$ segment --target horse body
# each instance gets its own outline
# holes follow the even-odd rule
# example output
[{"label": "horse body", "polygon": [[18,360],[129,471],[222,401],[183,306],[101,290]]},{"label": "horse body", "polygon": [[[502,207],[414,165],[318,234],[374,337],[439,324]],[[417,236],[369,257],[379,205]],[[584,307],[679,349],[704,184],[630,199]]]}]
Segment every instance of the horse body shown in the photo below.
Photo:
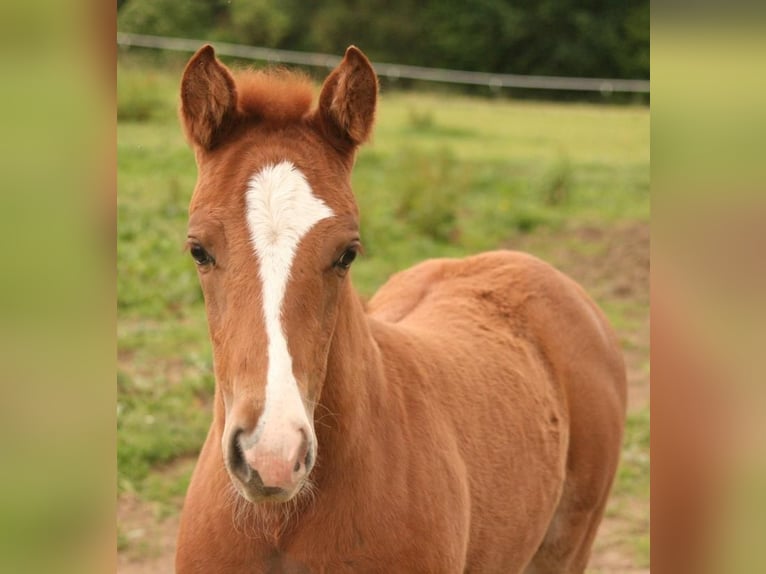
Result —
[{"label": "horse body", "polygon": [[431,260],[396,276],[369,302],[370,313],[419,334],[419,344],[410,344],[419,358],[432,354],[436,369],[425,378],[434,382],[430,399],[439,403],[437,416],[452,421],[452,432],[458,442],[471,486],[473,516],[467,559],[470,571],[516,572],[534,556],[529,572],[580,572],[584,569],[617,464],[626,399],[624,365],[616,337],[600,310],[575,282],[533,256],[515,252],[494,252],[459,260]]},{"label": "horse body", "polygon": [[[217,225],[228,229],[226,260],[218,240],[219,268],[202,276],[216,357],[217,384],[213,421],[185,500],[177,551],[177,572],[440,572],[583,572],[617,465],[625,406],[625,374],[618,343],[602,314],[577,284],[541,261],[517,252],[492,252],[468,258],[431,260],[396,275],[364,306],[343,273],[340,280],[322,278],[324,288],[313,291],[312,258],[329,259],[315,240],[320,233],[341,235],[345,246],[356,206],[322,195],[333,217],[317,217],[298,244],[287,287],[305,296],[285,298],[281,311],[285,333],[306,333],[287,341],[298,386],[312,418],[312,428],[284,436],[305,438],[297,459],[289,448],[277,464],[272,451],[255,455],[269,422],[264,396],[249,388],[247,402],[238,402],[235,378],[256,378],[268,370],[257,358],[250,362],[232,351],[232,339],[250,327],[256,339],[263,328],[229,314],[231,285],[241,286],[247,243],[235,237],[243,223],[221,222],[221,214],[243,206],[239,195],[205,206],[209,185],[241,188],[248,172],[239,173],[225,158],[250,154],[252,164],[263,165],[250,135],[222,149],[210,144],[221,134],[196,125],[188,101],[183,118],[202,165],[190,221],[190,233],[199,227],[197,213],[216,213]],[[334,112],[331,132],[340,125],[354,149],[370,130],[371,112],[357,109],[363,97],[353,91],[357,74],[368,74],[366,59],[355,51],[330,76],[320,97],[320,112],[345,97],[350,106]],[[313,131],[279,128],[281,146],[267,145],[269,162],[291,157],[315,186],[329,177],[326,166],[351,168],[330,150],[322,161],[307,162],[286,142],[316,142],[328,126]],[[187,69],[185,80],[200,80],[188,71],[205,64],[205,82],[224,68],[201,50]],[[256,467],[282,480],[278,490],[250,478]],[[237,279],[210,278],[227,267],[239,270]],[[294,474],[257,466],[264,460],[282,469],[295,464]],[[251,299],[267,301],[267,294],[246,286]],[[238,438],[237,428],[255,428],[251,437]],[[209,89],[220,103],[223,81]],[[306,301],[315,291],[323,293],[312,307]],[[288,501],[277,498],[297,484]],[[216,127],[228,125],[225,109]],[[315,318],[310,312],[316,306],[325,310]],[[320,381],[312,388],[312,372]],[[202,116],[217,117],[207,108]],[[256,345],[244,342],[251,354]]]}]

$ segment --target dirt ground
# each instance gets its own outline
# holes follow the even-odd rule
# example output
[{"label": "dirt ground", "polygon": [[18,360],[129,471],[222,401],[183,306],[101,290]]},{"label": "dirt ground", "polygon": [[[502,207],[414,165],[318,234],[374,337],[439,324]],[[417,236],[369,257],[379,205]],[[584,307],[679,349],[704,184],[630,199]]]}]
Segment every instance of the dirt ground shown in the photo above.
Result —
[{"label": "dirt ground", "polygon": [[[629,387],[629,411],[647,406],[649,399],[649,373],[648,368],[649,346],[649,224],[629,224],[610,229],[587,227],[572,230],[537,233],[509,243],[508,248],[529,251],[549,261],[581,283],[596,300],[604,304],[621,305],[629,319],[624,327],[616,326],[624,345]],[[178,513],[174,509],[180,510],[181,500],[174,501],[174,508],[145,502],[132,495],[123,495],[118,502],[117,520],[122,534],[117,571],[121,574],[161,574],[173,572],[175,540],[178,524]],[[636,567],[633,558],[625,550],[625,538],[633,535],[636,526],[624,517],[634,514],[629,511],[616,516],[606,516],[601,526],[593,551],[589,572],[617,574],[648,573],[649,569]],[[172,473],[192,465],[194,460],[183,459],[164,471]],[[640,508],[635,513],[641,515]]]}]

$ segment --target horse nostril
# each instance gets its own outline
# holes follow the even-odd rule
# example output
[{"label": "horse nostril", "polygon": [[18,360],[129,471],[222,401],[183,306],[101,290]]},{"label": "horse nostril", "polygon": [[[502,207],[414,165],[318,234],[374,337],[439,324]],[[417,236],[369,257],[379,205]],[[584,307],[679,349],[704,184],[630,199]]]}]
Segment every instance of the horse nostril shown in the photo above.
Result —
[{"label": "horse nostril", "polygon": [[231,470],[241,478],[246,481],[249,478],[250,470],[244,458],[239,438],[243,431],[242,429],[237,429],[232,432],[232,437],[229,444],[228,460]]},{"label": "horse nostril", "polygon": [[306,454],[304,463],[307,469],[310,469],[313,461],[312,456],[312,455],[310,448]]},{"label": "horse nostril", "polygon": [[312,456],[312,444],[308,430],[304,427],[299,429],[302,436],[302,440],[301,449],[293,471],[298,472],[303,464],[307,473],[311,471],[311,466],[313,461]]}]

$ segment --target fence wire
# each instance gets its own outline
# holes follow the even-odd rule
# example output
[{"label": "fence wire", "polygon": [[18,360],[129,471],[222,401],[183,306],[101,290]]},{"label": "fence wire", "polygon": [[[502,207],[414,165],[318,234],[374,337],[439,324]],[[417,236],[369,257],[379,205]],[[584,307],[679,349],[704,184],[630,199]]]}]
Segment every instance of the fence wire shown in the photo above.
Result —
[{"label": "fence wire", "polygon": [[[650,84],[649,80],[585,78],[486,73],[374,62],[373,65],[377,74],[392,80],[407,79],[456,84],[486,86],[492,89],[511,88],[598,92],[605,94],[616,92],[631,93],[650,93]],[[292,64],[332,69],[341,61],[340,57],[327,54],[282,50],[212,41],[217,54],[272,63]],[[205,43],[199,40],[124,33],[117,33],[117,45],[125,47],[138,47],[187,52],[194,52]]]}]

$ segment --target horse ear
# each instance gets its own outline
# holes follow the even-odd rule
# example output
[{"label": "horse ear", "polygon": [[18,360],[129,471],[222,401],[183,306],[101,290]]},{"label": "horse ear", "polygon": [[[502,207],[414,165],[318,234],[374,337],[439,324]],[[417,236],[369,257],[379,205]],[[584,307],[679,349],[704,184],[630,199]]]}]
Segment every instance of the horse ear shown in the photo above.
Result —
[{"label": "horse ear", "polygon": [[378,85],[377,77],[368,59],[357,47],[349,46],[341,62],[325,81],[320,94],[318,114],[327,134],[343,143],[355,147],[367,140],[371,133],[374,122]]},{"label": "horse ear", "polygon": [[195,53],[186,66],[181,83],[181,117],[187,137],[192,143],[206,150],[212,149],[220,139],[223,131],[236,113],[237,97],[235,82],[227,68],[216,58],[212,46],[205,45]]}]

